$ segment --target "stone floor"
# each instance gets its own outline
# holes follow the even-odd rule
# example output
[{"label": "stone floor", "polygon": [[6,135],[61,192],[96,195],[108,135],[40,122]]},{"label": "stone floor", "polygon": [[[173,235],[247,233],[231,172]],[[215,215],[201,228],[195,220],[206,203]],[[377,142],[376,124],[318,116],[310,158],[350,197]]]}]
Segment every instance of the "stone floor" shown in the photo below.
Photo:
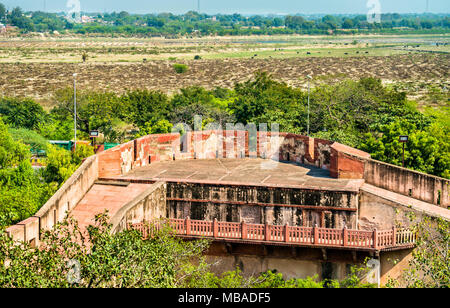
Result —
[{"label": "stone floor", "polygon": [[358,191],[364,180],[350,180],[334,179],[329,176],[329,171],[310,166],[302,165],[294,163],[278,162],[260,159],[247,159],[231,159],[185,160],[157,162],[145,167],[138,168],[121,177],[122,179],[145,180],[156,180],[219,183],[227,184],[276,186],[279,187],[294,187],[314,189],[348,191]]},{"label": "stone floor", "polygon": [[127,186],[103,185],[94,184],[89,191],[71,212],[72,217],[78,221],[79,227],[83,230],[89,225],[93,225],[95,216],[103,213],[107,209],[109,217],[111,217],[120,209],[129,202],[131,201],[151,186],[146,184],[131,184]]}]

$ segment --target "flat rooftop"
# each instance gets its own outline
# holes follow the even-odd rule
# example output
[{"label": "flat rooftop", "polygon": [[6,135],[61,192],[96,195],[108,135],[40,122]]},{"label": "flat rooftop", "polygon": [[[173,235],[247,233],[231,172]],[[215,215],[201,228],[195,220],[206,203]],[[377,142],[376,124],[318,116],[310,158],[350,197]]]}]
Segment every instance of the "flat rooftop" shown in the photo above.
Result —
[{"label": "flat rooftop", "polygon": [[203,183],[208,184],[239,185],[298,188],[320,190],[345,191],[350,191],[354,192],[358,191],[365,181],[361,180],[337,179],[330,177],[329,171],[311,166],[298,164],[291,162],[276,162],[271,160],[244,158],[246,159],[212,159],[184,160],[157,162],[147,166],[138,168],[125,175],[117,178],[121,180],[142,181],[157,181]]}]

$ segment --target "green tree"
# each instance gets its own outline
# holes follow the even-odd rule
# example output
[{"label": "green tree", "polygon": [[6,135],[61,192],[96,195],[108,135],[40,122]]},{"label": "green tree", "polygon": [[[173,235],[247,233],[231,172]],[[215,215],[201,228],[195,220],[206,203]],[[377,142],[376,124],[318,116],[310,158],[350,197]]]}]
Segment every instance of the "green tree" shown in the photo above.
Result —
[{"label": "green tree", "polygon": [[9,132],[14,140],[16,141],[20,141],[25,144],[29,146],[33,152],[41,150],[44,151],[46,150],[48,143],[48,142],[44,137],[40,135],[36,132],[35,131],[23,128],[15,129],[10,127]]},{"label": "green tree", "polygon": [[397,287],[399,286],[411,288],[450,288],[450,222],[441,218],[431,218],[427,216],[419,220],[413,215],[409,215],[413,224],[410,228],[415,232],[417,237],[416,246],[412,253],[412,257],[409,262],[409,266],[402,274],[399,279],[389,279],[387,287]]},{"label": "green tree", "polygon": [[39,104],[35,102],[31,99],[21,99],[5,97],[1,97],[0,100],[0,116],[4,116],[4,121],[10,126],[17,128],[36,129],[41,123],[45,121],[47,115],[43,108]]},{"label": "green tree", "polygon": [[4,23],[5,22],[6,10],[6,9],[3,3],[0,3],[0,21]]},{"label": "green tree", "polygon": [[0,118],[0,227],[13,224],[27,218],[35,213],[39,208],[55,191],[56,187],[53,185],[48,185],[41,181],[39,174],[33,170],[29,161],[31,153],[28,147],[19,141],[14,141],[9,133],[6,126]]},{"label": "green tree", "polygon": [[304,94],[301,90],[292,88],[284,83],[277,82],[268,74],[264,72],[258,72],[253,79],[235,86],[235,93],[236,97],[229,107],[231,113],[235,116],[237,121],[244,124],[251,123],[259,124],[260,123],[280,123],[280,130],[294,132],[301,132],[306,126],[306,111],[305,104],[306,102]]},{"label": "green tree", "polygon": [[[443,135],[442,132],[433,127],[428,130],[418,130],[414,124],[404,120],[398,120],[389,124],[381,126],[378,132],[372,134],[368,133],[365,140],[361,145],[361,149],[371,154],[372,158],[400,166],[402,165],[403,155],[403,145],[399,141],[400,136],[405,135],[409,135],[409,140],[405,145],[405,166],[415,170],[439,176],[448,177],[450,168],[449,143],[440,138]],[[433,135],[431,131],[435,132]]]},{"label": "green tree", "polygon": [[[154,230],[152,238],[144,240],[141,233],[137,231],[128,230],[112,234],[107,215],[97,215],[95,224],[82,231],[72,219],[67,219],[57,225],[54,229],[43,234],[40,249],[34,249],[27,244],[17,245],[2,233],[0,237],[0,287],[28,287],[65,288],[69,287],[84,288],[134,288],[139,287],[170,288],[182,286],[189,277],[199,271],[204,271],[204,265],[202,253],[209,244],[204,241],[185,242],[173,236],[170,230],[164,228],[160,230]],[[79,276],[71,275],[72,271],[68,264],[68,260],[74,260],[79,266]],[[194,267],[193,263],[200,264]]]},{"label": "green tree", "polygon": [[174,63],[173,67],[176,73],[181,74],[182,74],[188,71],[188,66],[184,64],[177,64],[179,63],[175,64]]},{"label": "green tree", "polygon": [[167,118],[169,111],[169,103],[167,95],[160,91],[137,90],[128,92],[120,98],[127,109],[127,111],[123,118],[132,123],[140,128],[144,128],[148,122],[154,123]]},{"label": "green tree", "polygon": [[[120,99],[116,94],[108,92],[81,91],[77,93],[77,128],[81,134],[81,138],[88,138],[89,130],[96,129],[103,131],[110,131],[113,123],[125,113],[126,106],[120,103]],[[54,120],[65,123],[72,121],[72,126],[74,117],[73,94],[73,89],[68,88],[60,90],[55,93],[55,100],[57,105],[52,111],[52,115]]]},{"label": "green tree", "polygon": [[64,182],[76,171],[77,165],[73,163],[72,158],[71,152],[53,145],[49,145],[47,148],[47,157],[45,162],[46,166],[43,172],[43,176],[46,182],[50,183],[54,182],[60,185]]},{"label": "green tree", "polygon": [[19,7],[15,7],[11,12],[10,20],[12,25],[24,30],[25,31],[34,31],[34,25],[31,20],[31,19],[25,16],[24,15],[22,9]]}]

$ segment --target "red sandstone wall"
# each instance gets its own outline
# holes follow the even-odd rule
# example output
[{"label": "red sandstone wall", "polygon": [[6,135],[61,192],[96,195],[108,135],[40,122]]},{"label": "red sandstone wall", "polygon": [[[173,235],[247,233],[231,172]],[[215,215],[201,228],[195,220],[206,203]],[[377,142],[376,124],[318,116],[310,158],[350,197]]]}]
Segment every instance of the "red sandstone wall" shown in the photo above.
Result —
[{"label": "red sandstone wall", "polygon": [[[182,152],[181,149],[180,134],[149,135],[119,146],[99,154],[99,177],[111,177],[123,175],[135,168],[145,166],[153,162],[176,159],[192,159],[237,158],[254,157],[309,164],[322,168],[330,170],[332,176],[343,178],[362,178],[361,161],[357,156],[370,157],[367,153],[326,140],[310,138],[306,136],[287,133],[258,132],[256,142],[249,145],[249,133],[245,131],[233,131],[212,130],[197,132],[189,132],[182,138],[186,141]],[[341,152],[350,153],[351,155],[336,155]],[[335,147],[334,152],[331,147]]]},{"label": "red sandstone wall", "polygon": [[365,159],[364,179],[369,184],[421,200],[430,203],[446,208],[450,206],[448,194],[450,180],[433,176],[407,169],[370,159]]},{"label": "red sandstone wall", "polygon": [[160,160],[203,158],[215,158],[217,153],[223,153],[222,157],[233,158],[241,158],[244,152],[246,157],[257,157],[301,162],[315,165],[319,167],[329,169],[332,176],[339,178],[363,178],[370,184],[446,208],[450,205],[448,195],[448,180],[409,170],[370,159],[370,154],[330,141],[310,138],[305,136],[285,133],[258,133],[256,154],[249,150],[249,135],[244,131],[224,131],[220,133],[213,131],[206,131],[186,134],[187,146],[187,153],[180,152],[180,138],[178,134],[151,135],[126,143],[87,159],[75,173],[61,188],[41,209],[36,215],[6,230],[15,239],[38,242],[40,229],[50,228],[58,221],[64,218],[66,212],[76,205],[99,177],[111,177],[123,175],[135,168]]},{"label": "red sandstone wall", "polygon": [[131,170],[133,161],[134,153],[134,142],[128,142],[98,154],[99,164],[99,177],[108,177],[119,176]]},{"label": "red sandstone wall", "polygon": [[159,135],[151,135],[140,138],[136,140],[136,144],[132,144],[136,147],[136,155],[133,159],[133,168],[138,167],[145,166],[152,162],[161,161],[172,160],[174,156],[179,159],[180,157],[180,134],[161,134]]},{"label": "red sandstone wall", "polygon": [[316,167],[324,169],[330,170],[331,164],[331,146],[334,142],[326,140],[315,138],[314,141],[314,162]]},{"label": "red sandstone wall", "polygon": [[352,151],[347,151],[347,147],[343,148],[341,146],[343,145],[336,143],[331,146],[330,169],[330,175],[335,178],[354,179],[364,179],[365,158],[361,156],[371,157],[367,153],[360,151],[352,153],[361,154],[360,156],[351,155]]}]

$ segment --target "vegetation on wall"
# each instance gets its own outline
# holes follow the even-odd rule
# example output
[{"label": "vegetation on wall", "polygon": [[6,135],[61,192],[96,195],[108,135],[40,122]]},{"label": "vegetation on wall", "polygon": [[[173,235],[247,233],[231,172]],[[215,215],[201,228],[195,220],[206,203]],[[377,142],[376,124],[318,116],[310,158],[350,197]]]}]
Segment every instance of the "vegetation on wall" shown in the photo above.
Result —
[{"label": "vegetation on wall", "polygon": [[416,248],[412,251],[412,255],[409,261],[409,265],[403,272],[398,279],[388,279],[387,287],[429,288],[450,288],[450,252],[449,248],[450,242],[450,222],[441,218],[424,217],[419,219],[410,213],[410,219],[413,223],[410,228],[417,234]]},{"label": "vegetation on wall", "polygon": [[285,280],[282,275],[270,271],[254,277],[244,278],[239,270],[224,273],[219,276],[211,272],[211,265],[206,262],[203,252],[210,246],[208,241],[185,241],[174,236],[174,232],[166,226],[158,229],[153,228],[152,237],[144,240],[140,231],[128,230],[112,234],[106,213],[97,216],[95,224],[88,227],[85,231],[81,230],[73,219],[67,219],[56,225],[54,229],[43,234],[40,249],[35,249],[27,243],[15,244],[12,239],[1,233],[0,238],[0,287],[5,288],[126,288],[146,287],[151,288],[288,288],[361,287],[374,287],[361,282],[361,278],[354,273],[343,281],[319,281],[315,278]]}]

